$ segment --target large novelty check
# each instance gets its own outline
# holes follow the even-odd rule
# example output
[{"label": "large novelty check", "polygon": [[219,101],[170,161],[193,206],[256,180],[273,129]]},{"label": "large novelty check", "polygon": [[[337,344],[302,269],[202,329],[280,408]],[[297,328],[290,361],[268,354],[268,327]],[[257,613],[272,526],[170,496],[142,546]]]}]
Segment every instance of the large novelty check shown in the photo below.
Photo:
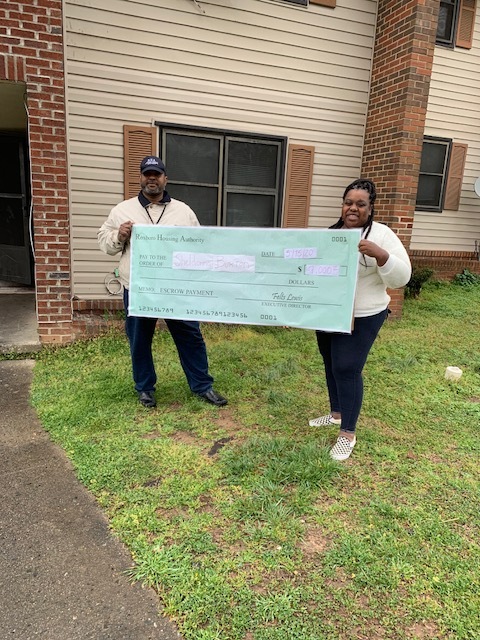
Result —
[{"label": "large novelty check", "polygon": [[134,225],[131,238],[131,272],[129,314],[136,316],[260,325],[276,325],[350,333],[357,274],[360,230],[348,230],[200,227],[153,227],[149,225]]}]

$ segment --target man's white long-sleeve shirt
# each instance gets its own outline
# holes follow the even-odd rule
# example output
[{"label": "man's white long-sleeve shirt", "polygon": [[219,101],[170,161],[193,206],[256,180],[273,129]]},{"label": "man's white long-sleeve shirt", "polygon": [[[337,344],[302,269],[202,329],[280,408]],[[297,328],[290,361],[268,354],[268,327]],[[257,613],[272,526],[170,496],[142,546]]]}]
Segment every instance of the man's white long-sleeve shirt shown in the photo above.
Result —
[{"label": "man's white long-sleeve shirt", "polygon": [[129,289],[130,265],[130,241],[122,242],[118,241],[118,232],[121,224],[131,221],[135,224],[152,224],[162,226],[201,226],[192,209],[184,202],[168,197],[168,201],[156,204],[150,203],[145,209],[138,196],[121,202],[112,209],[107,219],[97,233],[98,242],[101,250],[109,255],[116,255],[121,252],[119,264],[119,280],[125,288]]}]

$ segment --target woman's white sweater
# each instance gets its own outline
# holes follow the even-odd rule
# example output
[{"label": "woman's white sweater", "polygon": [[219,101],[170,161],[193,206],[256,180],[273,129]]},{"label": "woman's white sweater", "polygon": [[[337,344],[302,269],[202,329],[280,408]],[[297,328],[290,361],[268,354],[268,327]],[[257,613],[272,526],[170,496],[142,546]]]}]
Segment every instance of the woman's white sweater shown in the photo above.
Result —
[{"label": "woman's white sweater", "polygon": [[354,309],[354,317],[364,317],[374,315],[387,308],[391,298],[387,292],[387,288],[393,289],[400,288],[407,284],[411,276],[411,263],[406,250],[398,237],[388,226],[374,221],[367,239],[378,245],[389,253],[389,258],[383,266],[379,267],[375,259],[368,256],[359,255],[358,275]]}]

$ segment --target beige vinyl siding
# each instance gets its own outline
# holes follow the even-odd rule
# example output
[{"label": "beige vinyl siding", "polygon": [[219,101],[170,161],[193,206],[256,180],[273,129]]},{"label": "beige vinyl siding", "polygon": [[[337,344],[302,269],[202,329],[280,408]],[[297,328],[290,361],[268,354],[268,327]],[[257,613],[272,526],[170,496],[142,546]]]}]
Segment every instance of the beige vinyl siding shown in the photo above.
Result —
[{"label": "beige vinyl siding", "polygon": [[70,158],[74,292],[79,297],[105,297],[104,276],[115,267],[116,260],[99,253],[95,234],[113,206],[123,198],[123,124],[150,125],[156,121],[287,137],[289,142],[315,146],[315,159],[309,225],[323,227],[336,220],[343,186],[360,172],[377,4],[376,0],[339,0],[335,9],[314,5],[307,8],[271,0],[199,0],[203,14],[192,0],[170,0],[144,1],[111,0],[101,5],[90,0],[77,0],[65,2],[69,154]]},{"label": "beige vinyl siding", "polygon": [[474,193],[474,183],[480,174],[480,12],[477,6],[477,11],[473,45],[471,50],[457,48],[453,50],[436,46],[425,130],[426,135],[450,138],[455,142],[463,143],[468,145],[465,168],[459,207],[458,211],[444,210],[440,213],[415,212],[411,244],[411,249],[419,249],[453,251],[473,251],[475,247],[475,240],[480,240],[480,198]]}]

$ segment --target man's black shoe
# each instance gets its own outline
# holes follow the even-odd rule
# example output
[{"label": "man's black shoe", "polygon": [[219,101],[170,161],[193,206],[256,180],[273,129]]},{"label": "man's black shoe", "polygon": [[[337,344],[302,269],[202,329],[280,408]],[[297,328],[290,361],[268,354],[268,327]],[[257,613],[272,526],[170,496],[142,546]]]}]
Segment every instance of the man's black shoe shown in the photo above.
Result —
[{"label": "man's black shoe", "polygon": [[223,406],[227,404],[228,400],[224,397],[216,392],[212,388],[204,393],[198,394],[200,398],[201,398],[208,402],[217,406]]},{"label": "man's black shoe", "polygon": [[156,406],[156,401],[153,392],[140,392],[139,395],[139,401],[143,406],[148,408],[152,408]]}]

